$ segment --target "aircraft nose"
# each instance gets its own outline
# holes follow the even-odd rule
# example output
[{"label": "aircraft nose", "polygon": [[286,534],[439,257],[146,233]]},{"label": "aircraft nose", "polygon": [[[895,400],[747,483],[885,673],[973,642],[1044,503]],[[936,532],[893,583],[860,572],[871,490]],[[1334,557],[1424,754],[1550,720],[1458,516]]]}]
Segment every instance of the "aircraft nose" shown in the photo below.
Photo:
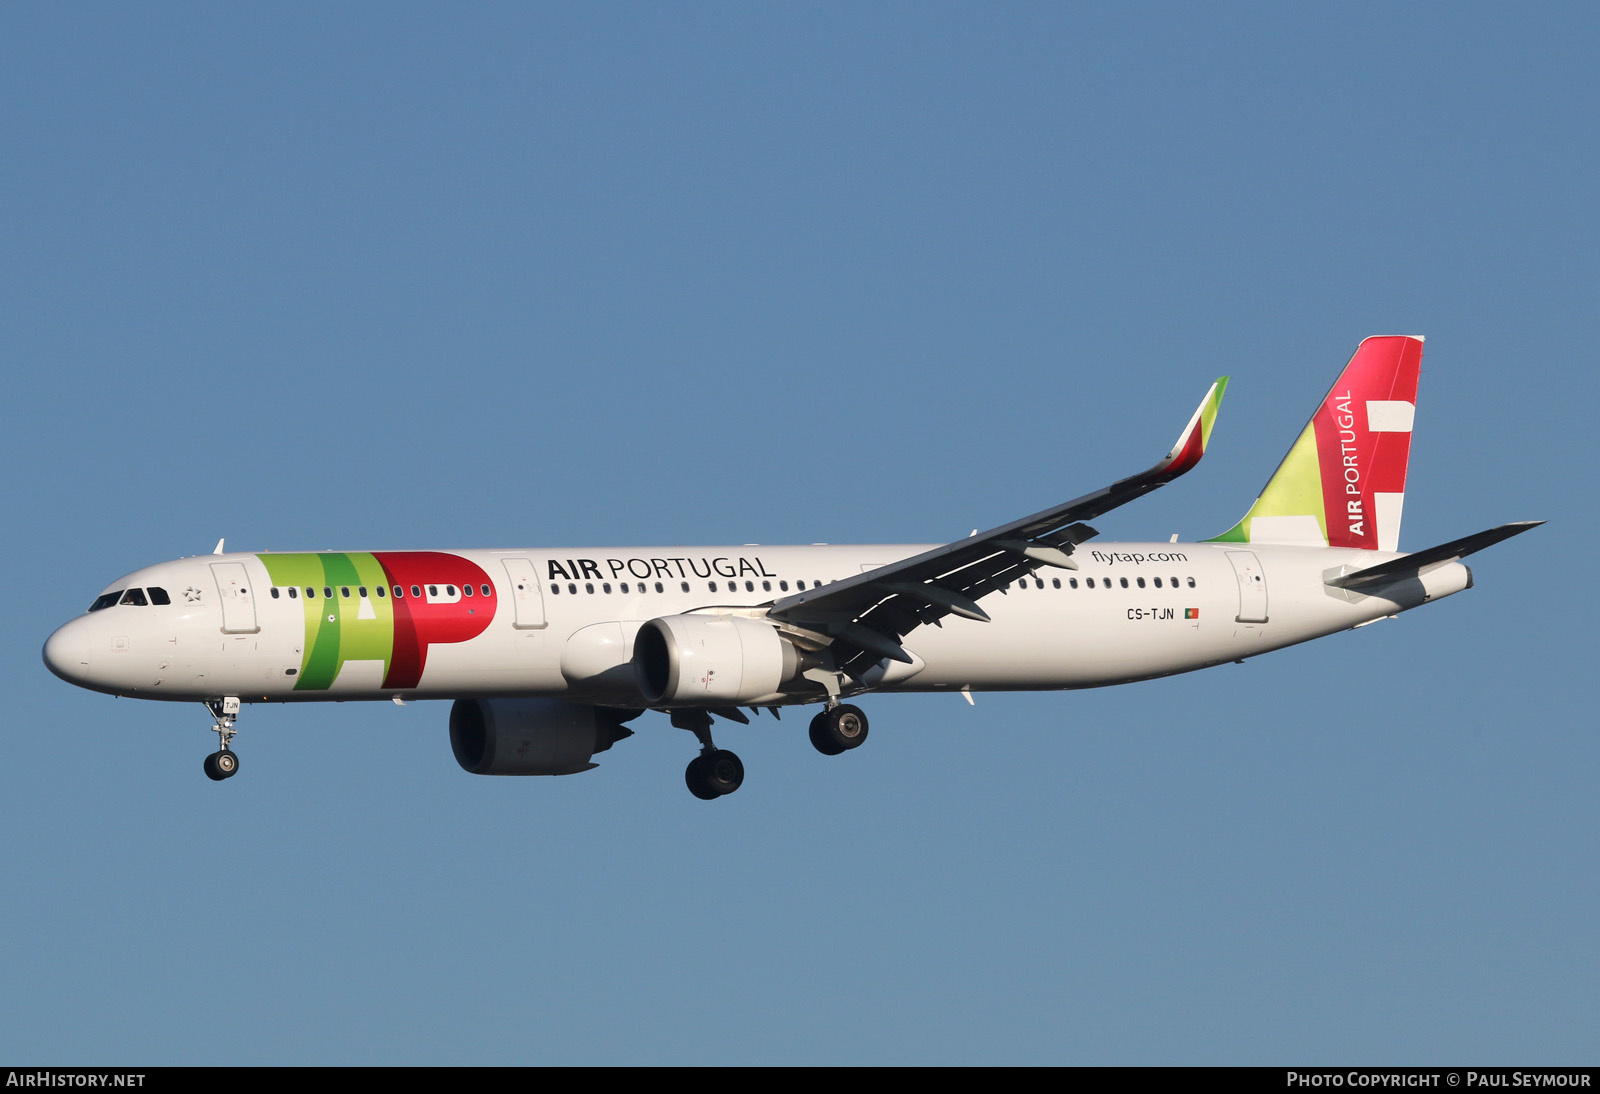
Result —
[{"label": "aircraft nose", "polygon": [[50,671],[67,682],[82,685],[89,674],[91,645],[89,630],[83,618],[70,621],[56,630],[47,640],[43,648],[43,660]]}]

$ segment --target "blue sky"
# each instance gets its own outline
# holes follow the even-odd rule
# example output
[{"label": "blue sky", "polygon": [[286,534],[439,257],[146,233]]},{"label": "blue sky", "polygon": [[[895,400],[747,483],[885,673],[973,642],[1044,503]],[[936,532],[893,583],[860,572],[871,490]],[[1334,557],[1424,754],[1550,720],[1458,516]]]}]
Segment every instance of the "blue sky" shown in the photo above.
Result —
[{"label": "blue sky", "polygon": [[[0,1058],[33,1063],[1089,1063],[1592,1062],[1600,1017],[1592,558],[1597,149],[1592,6],[614,5],[0,8],[0,342],[7,364],[5,689],[12,699],[0,756]],[[40,664],[43,638],[122,572],[228,541],[233,549],[945,541],[1092,489],[1155,460],[1216,374],[1234,376],[1206,462],[1183,481],[1098,523],[1106,539],[1214,535],[1238,519],[1360,337],[1378,332],[1428,335],[1402,547],[1418,548],[1516,518],[1551,524],[1476,559],[1477,589],[1394,622],[1193,676],[1084,694],[873,698],[870,747],[831,761],[810,750],[801,716],[723,733],[749,770],[740,793],[707,806],[682,788],[692,741],[654,715],[582,777],[472,778],[450,758],[443,703],[248,708],[240,726],[241,777],[215,786],[199,770],[215,741],[203,710],[73,691]]]}]

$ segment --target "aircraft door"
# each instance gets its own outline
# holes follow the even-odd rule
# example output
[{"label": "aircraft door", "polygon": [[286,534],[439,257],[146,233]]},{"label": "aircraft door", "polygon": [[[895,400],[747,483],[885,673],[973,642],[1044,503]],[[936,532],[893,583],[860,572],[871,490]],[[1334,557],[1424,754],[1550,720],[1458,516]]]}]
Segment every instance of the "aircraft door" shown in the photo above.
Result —
[{"label": "aircraft door", "polygon": [[1239,589],[1240,609],[1235,621],[1245,623],[1265,623],[1268,619],[1267,591],[1262,568],[1256,555],[1249,551],[1227,551],[1227,556],[1234,569]]},{"label": "aircraft door", "polygon": [[511,596],[515,607],[514,626],[518,629],[537,629],[547,626],[540,582],[533,562],[525,558],[508,558],[502,560],[510,581]]},{"label": "aircraft door", "polygon": [[258,633],[260,629],[256,617],[252,592],[245,565],[239,562],[211,563],[218,590],[223,615],[222,632],[226,634],[245,634]]}]

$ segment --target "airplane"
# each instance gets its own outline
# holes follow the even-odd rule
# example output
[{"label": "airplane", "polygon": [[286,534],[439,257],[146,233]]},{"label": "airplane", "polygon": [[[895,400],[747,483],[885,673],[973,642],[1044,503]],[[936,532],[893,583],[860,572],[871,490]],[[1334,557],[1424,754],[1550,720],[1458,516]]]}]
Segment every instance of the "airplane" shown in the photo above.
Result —
[{"label": "airplane", "polygon": [[1387,335],[1364,339],[1246,515],[1221,535],[1193,543],[1096,543],[1092,521],[1192,470],[1207,448],[1228,377],[1213,383],[1169,453],[1153,467],[1082,497],[943,545],[663,547],[271,553],[216,552],[157,564],[120,577],[46,640],[43,661],[66,682],[116,696],[205,704],[221,747],[204,759],[205,774],[220,782],[239,771],[232,743],[242,705],[261,702],[452,699],[448,736],[461,768],[480,775],[566,775],[594,769],[593,757],[633,734],[627,723],[653,709],[700,742],[684,778],[694,796],[711,801],[740,789],[743,763],[712,740],[713,719],[749,724],[749,714],[816,705],[808,733],[817,751],[840,756],[868,739],[868,716],[852,700],[871,692],[973,692],[1088,688],[1152,679],[1224,664],[1382,620],[1473,586],[1465,557],[1544,522],[1512,522],[1410,554],[1397,549],[1423,338]]}]

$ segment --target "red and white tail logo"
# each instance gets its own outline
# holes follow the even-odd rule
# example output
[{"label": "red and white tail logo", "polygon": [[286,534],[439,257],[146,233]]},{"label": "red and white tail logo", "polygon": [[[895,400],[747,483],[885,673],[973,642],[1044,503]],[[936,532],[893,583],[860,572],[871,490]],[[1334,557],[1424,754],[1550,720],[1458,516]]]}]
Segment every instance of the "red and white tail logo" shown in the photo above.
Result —
[{"label": "red and white tail logo", "polygon": [[1397,551],[1423,342],[1422,337],[1382,336],[1363,341],[1246,517],[1219,541],[1319,545]]}]

